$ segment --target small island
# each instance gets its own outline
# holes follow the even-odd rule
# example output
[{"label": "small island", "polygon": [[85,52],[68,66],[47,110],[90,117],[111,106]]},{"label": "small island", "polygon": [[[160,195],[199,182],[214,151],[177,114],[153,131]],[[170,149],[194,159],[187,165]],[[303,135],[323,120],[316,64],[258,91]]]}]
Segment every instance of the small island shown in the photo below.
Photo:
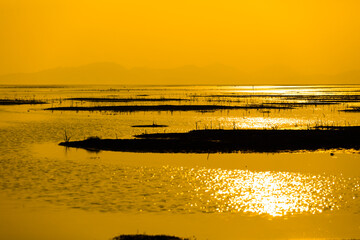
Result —
[{"label": "small island", "polygon": [[186,238],[180,238],[175,236],[161,235],[150,235],[140,234],[137,234],[133,235],[121,235],[113,238],[112,240],[190,240]]},{"label": "small island", "polygon": [[97,137],[91,137],[85,140],[79,141],[69,141],[61,142],[60,145],[68,147],[81,148],[93,151],[107,150],[112,151],[135,152],[172,153],[214,153],[218,152],[222,153],[241,152],[275,152],[305,150],[332,149],[353,149],[360,150],[360,127],[345,126],[347,127],[327,127],[307,129],[253,129],[231,130],[218,129],[206,130],[194,130],[183,133],[159,133],[135,135],[133,139],[101,139]]}]

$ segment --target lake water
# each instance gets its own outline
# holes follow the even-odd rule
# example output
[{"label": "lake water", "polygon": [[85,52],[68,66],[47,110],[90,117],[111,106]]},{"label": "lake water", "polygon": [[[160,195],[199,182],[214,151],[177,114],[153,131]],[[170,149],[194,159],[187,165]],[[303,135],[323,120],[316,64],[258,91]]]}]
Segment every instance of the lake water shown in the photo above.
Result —
[{"label": "lake water", "polygon": [[[360,113],[340,111],[360,106],[360,85],[327,86],[24,86],[20,87],[0,86],[0,99],[27,99],[44,100],[48,104],[0,106],[0,239],[109,239],[117,235],[129,233],[166,234],[200,239],[281,238],[360,238],[360,157],[358,149],[340,149],[271,153],[192,154],[148,153],[133,153],[104,151],[96,153],[83,150],[58,146],[59,142],[64,141],[64,132],[74,140],[80,140],[92,136],[104,138],[130,138],[136,134],[155,132],[183,132],[195,129],[236,129],[245,128],[268,129],[307,129],[318,125],[335,126],[360,126]],[[48,111],[43,109],[51,107],[74,106],[159,105],[176,105],[259,106],[250,109],[170,112]],[[66,98],[116,98],[133,99],[126,102],[97,102],[82,100],[70,100]],[[134,128],[130,126],[155,123],[169,125],[165,128]],[[134,101],[138,99],[162,99],[162,101]],[[165,101],[170,97],[178,100]]]}]

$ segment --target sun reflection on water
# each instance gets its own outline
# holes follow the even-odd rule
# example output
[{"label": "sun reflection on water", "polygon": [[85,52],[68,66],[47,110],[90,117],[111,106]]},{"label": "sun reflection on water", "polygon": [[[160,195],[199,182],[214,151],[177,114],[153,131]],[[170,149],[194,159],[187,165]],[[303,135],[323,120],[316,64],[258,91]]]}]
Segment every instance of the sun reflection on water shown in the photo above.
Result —
[{"label": "sun reflection on water", "polygon": [[[216,212],[236,212],[251,213],[257,215],[266,214],[272,216],[283,216],[289,214],[297,214],[308,213],[312,214],[339,209],[345,199],[342,192],[350,180],[343,179],[333,176],[313,176],[296,173],[278,172],[254,172],[243,170],[235,170],[229,171],[218,169],[214,170],[204,170],[200,176],[193,176],[195,183],[198,179],[202,179],[201,185],[203,189],[198,188],[197,192],[209,193],[210,202],[216,203]],[[349,189],[353,193],[360,190],[357,179]],[[353,195],[352,199],[356,199]]]},{"label": "sun reflection on water", "polygon": [[293,118],[279,118],[271,117],[273,118],[267,117],[231,117],[219,117],[218,119],[222,126],[227,129],[264,129],[264,128],[268,129],[277,128],[275,129],[284,128],[294,128],[298,126],[304,126],[305,124],[301,121],[299,119]]},{"label": "sun reflection on water", "polygon": [[347,178],[340,176],[326,174],[318,175],[289,172],[259,172],[247,170],[238,170],[174,167],[167,166],[161,167],[122,167],[109,165],[83,164],[71,161],[62,162],[46,161],[10,161],[2,161],[0,168],[0,190],[7,192],[12,196],[23,199],[29,199],[77,209],[105,212],[162,212],[185,213],[232,213],[250,215],[262,215],[274,217],[297,214],[313,214],[337,210],[349,210],[356,213],[360,208],[360,177]]}]

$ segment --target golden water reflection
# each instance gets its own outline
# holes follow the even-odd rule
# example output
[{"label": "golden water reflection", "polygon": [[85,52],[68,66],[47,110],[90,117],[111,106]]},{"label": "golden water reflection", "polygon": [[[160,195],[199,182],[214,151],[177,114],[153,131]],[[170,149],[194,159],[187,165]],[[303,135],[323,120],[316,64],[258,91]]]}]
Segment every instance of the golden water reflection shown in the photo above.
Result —
[{"label": "golden water reflection", "polygon": [[218,121],[222,123],[220,125],[226,129],[271,129],[292,128],[305,128],[307,123],[300,120],[296,118],[286,118],[266,117],[218,117]]},{"label": "golden water reflection", "polygon": [[114,164],[105,165],[100,162],[87,163],[68,160],[64,161],[27,160],[1,160],[0,171],[0,190],[15,198],[26,200],[33,200],[50,204],[88,211],[113,212],[162,212],[185,213],[232,213],[250,215],[280,216],[298,214],[311,214],[342,210],[358,213],[360,208],[360,177],[346,177],[339,175],[323,174],[319,175],[291,172],[271,171],[230,170],[226,169],[173,167],[169,166],[156,167],[136,166],[127,167]]},{"label": "golden water reflection", "polygon": [[[298,173],[278,172],[256,172],[240,170],[233,170],[231,171],[218,169],[214,170],[204,170],[199,175],[195,174],[193,177],[194,182],[201,180],[201,186],[196,190],[200,192],[209,193],[212,199],[208,202],[214,201],[217,203],[216,212],[237,212],[252,213],[257,215],[266,214],[273,216],[283,216],[288,214],[317,213],[336,210],[349,203],[348,201],[355,200],[357,196],[356,192],[360,190],[358,179],[345,178],[333,176],[311,175],[307,175]],[[207,209],[204,205],[203,210]]]}]

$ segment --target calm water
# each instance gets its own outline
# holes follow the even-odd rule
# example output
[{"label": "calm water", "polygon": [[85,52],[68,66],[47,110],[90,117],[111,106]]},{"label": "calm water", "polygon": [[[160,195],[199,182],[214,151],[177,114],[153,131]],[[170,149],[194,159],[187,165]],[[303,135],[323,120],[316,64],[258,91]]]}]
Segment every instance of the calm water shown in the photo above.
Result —
[{"label": "calm water", "polygon": [[[79,149],[67,149],[56,145],[64,139],[64,130],[74,140],[81,140],[90,136],[99,136],[103,138],[123,138],[146,132],[182,132],[193,129],[214,128],[236,129],[241,128],[307,128],[317,125],[360,125],[360,114],[338,111],[355,106],[360,106],[360,86],[246,86],[240,87],[220,86],[212,87],[194,86],[160,87],[146,86],[142,87],[106,86],[23,87],[19,88],[2,86],[0,90],[0,98],[46,100],[48,104],[40,105],[0,106],[0,194],[10,201],[19,201],[30,205],[34,203],[44,209],[78,210],[99,213],[123,213],[133,217],[140,213],[157,213],[164,217],[174,214],[212,214],[217,216],[231,214],[245,218],[259,216],[268,219],[275,219],[287,217],[347,215],[359,219],[360,209],[360,156],[358,151],[337,149],[324,151],[267,154],[249,153],[219,154],[159,154],[102,152],[92,153]],[[205,112],[147,112],[127,113],[105,112],[59,112],[43,111],[47,107],[70,106],[137,105],[148,105],[165,104],[206,104],[247,106],[257,104],[293,106],[293,109],[260,109]],[[182,101],[158,102],[105,103],[65,100],[73,97],[152,98],[178,98]],[[131,128],[137,124],[153,124],[167,124],[170,127],[157,129]],[[346,237],[359,237],[360,229],[353,228]]]}]

